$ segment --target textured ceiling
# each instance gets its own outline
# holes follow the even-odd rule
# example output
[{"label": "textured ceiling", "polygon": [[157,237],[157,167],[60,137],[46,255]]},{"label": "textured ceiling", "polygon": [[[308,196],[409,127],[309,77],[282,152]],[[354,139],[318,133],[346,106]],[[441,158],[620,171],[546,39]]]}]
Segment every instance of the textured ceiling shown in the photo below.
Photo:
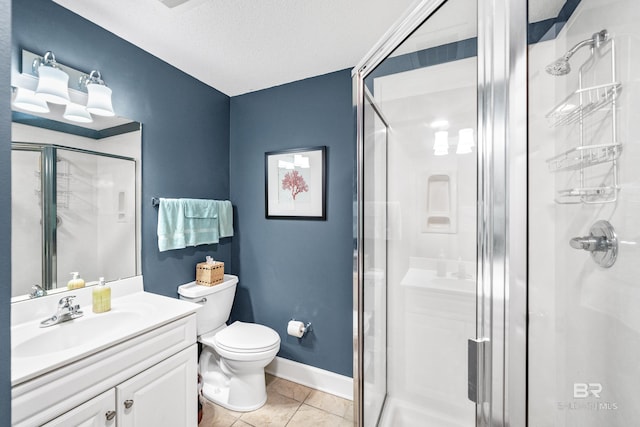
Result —
[{"label": "textured ceiling", "polygon": [[233,96],[355,66],[382,36],[416,0],[192,0],[171,9],[158,0],[54,0],[60,5],[78,14],[228,95]]},{"label": "textured ceiling", "polygon": [[[58,4],[86,18],[224,93],[233,96],[355,66],[394,23],[408,10],[419,0],[189,0],[172,9],[163,4],[180,4],[181,0],[53,0]],[[453,12],[450,16],[454,22],[429,27],[426,36],[414,38],[417,44],[410,48],[419,49],[465,37],[475,34],[475,0],[455,0],[449,5]],[[530,0],[529,4],[530,20],[535,21],[555,16],[565,0]]]}]

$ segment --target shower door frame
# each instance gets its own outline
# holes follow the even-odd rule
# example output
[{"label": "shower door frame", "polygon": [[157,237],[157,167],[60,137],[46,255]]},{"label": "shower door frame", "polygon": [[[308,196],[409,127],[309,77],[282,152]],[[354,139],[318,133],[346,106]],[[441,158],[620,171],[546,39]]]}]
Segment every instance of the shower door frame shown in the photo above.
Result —
[{"label": "shower door frame", "polygon": [[[527,0],[493,0],[478,2],[478,129],[477,160],[478,164],[477,203],[477,315],[476,338],[488,341],[479,375],[482,400],[476,407],[476,426],[526,426],[527,390],[527,168]],[[365,78],[398,46],[447,0],[423,0],[415,8],[408,11],[382,38],[352,71],[357,144],[357,256],[354,262],[354,421],[356,426],[363,426],[363,331],[364,285],[363,255],[364,217],[363,188]]]}]

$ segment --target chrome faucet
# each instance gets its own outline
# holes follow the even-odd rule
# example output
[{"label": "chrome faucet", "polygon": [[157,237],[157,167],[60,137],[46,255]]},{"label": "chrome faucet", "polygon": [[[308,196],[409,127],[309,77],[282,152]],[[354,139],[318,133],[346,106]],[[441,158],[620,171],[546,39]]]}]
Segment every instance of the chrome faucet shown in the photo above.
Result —
[{"label": "chrome faucet", "polygon": [[65,296],[59,300],[57,310],[55,314],[49,318],[46,319],[40,323],[40,327],[46,327],[72,320],[84,315],[80,308],[79,304],[74,305],[73,300],[76,296]]},{"label": "chrome faucet", "polygon": [[29,295],[29,299],[30,297],[31,299],[47,295],[47,292],[40,285],[36,284],[35,284],[31,286],[32,291]]}]

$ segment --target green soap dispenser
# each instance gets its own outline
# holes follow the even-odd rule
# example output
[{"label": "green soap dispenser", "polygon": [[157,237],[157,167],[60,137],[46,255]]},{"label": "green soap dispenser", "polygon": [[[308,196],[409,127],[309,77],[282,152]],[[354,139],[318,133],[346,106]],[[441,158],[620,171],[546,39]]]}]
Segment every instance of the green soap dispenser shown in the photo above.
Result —
[{"label": "green soap dispenser", "polygon": [[94,313],[101,313],[109,311],[111,308],[111,291],[110,287],[106,285],[104,277],[100,277],[98,285],[93,288],[92,294],[93,304],[92,309]]}]

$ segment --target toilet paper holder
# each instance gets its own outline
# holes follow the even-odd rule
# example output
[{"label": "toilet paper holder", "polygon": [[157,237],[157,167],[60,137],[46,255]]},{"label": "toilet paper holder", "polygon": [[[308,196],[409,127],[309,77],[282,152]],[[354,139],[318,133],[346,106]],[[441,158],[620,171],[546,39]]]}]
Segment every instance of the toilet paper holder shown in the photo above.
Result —
[{"label": "toilet paper holder", "polygon": [[[311,325],[312,327],[312,323],[310,322],[304,323],[306,322],[300,321],[299,322],[303,324],[301,331],[302,331],[302,336],[298,337],[300,338],[302,337],[312,330]],[[289,322],[296,322],[298,321],[294,318],[291,318]]]}]

